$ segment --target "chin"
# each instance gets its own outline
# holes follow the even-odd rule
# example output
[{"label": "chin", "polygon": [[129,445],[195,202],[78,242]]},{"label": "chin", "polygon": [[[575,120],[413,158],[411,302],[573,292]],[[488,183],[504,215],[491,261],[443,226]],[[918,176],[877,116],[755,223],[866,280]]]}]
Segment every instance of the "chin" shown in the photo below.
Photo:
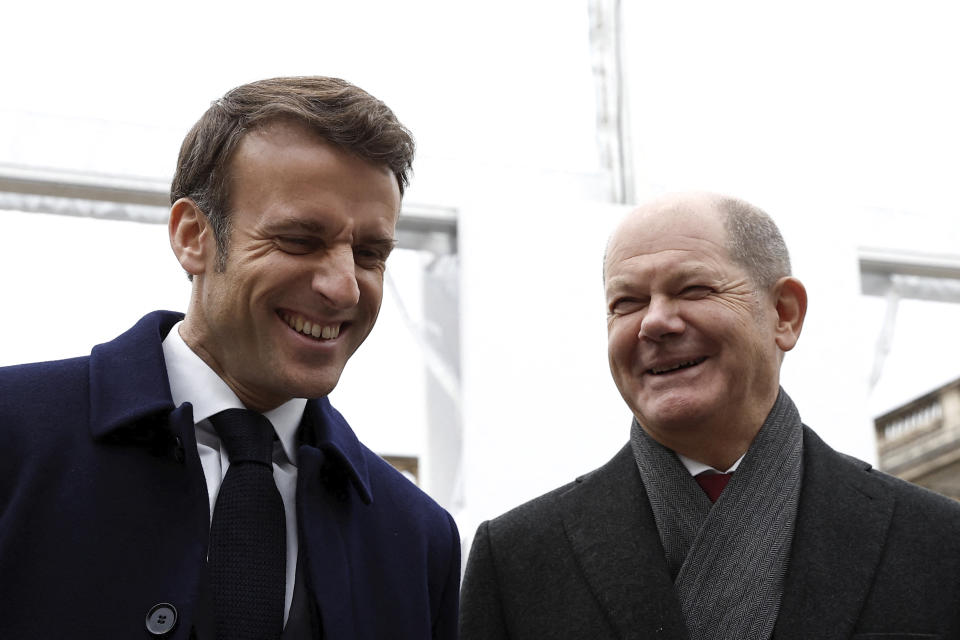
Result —
[{"label": "chin", "polygon": [[299,398],[314,399],[323,397],[331,393],[338,383],[340,378],[340,372],[323,372],[321,373],[308,373],[296,380],[291,380],[287,388],[291,398]]},{"label": "chin", "polygon": [[645,410],[641,410],[637,415],[643,415],[651,425],[659,425],[663,428],[681,428],[689,424],[702,421],[708,418],[710,413],[709,408],[710,404],[703,402],[703,399],[686,397],[681,395],[672,395],[665,398],[655,398],[643,404]]},{"label": "chin", "polygon": [[334,390],[338,383],[338,379],[330,382],[325,382],[311,385],[304,389],[303,393],[299,397],[303,397],[309,399],[315,399],[324,397],[330,394]]}]

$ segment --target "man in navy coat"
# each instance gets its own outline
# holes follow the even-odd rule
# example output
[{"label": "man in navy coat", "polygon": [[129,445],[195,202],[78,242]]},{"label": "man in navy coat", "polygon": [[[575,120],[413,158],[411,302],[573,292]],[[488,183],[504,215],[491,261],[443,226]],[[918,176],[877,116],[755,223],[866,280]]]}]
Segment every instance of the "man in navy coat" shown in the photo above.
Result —
[{"label": "man in navy coat", "polygon": [[[183,142],[172,187],[169,235],[173,252],[193,283],[187,314],[154,311],[117,339],[95,347],[89,357],[0,368],[0,637],[6,639],[225,638],[217,599],[210,592],[207,568],[211,521],[232,462],[214,424],[224,410],[247,409],[270,421],[273,477],[282,505],[281,545],[282,629],[269,638],[455,638],[458,599],[459,537],[452,517],[361,443],[325,397],[337,383],[346,362],[373,328],[381,302],[385,262],[395,244],[395,228],[413,154],[413,138],[383,103],[353,85],[330,77],[268,79],[238,87],[210,106]],[[245,630],[248,610],[229,622]],[[256,581],[259,568],[240,565]]]}]

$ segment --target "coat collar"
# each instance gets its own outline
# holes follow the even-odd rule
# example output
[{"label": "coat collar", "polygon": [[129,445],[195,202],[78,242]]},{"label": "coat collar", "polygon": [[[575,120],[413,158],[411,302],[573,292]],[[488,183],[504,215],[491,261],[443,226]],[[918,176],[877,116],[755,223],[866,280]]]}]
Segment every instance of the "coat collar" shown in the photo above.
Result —
[{"label": "coat collar", "polygon": [[327,397],[309,401],[306,408],[300,434],[301,442],[301,455],[304,447],[311,447],[321,450],[324,460],[331,463],[348,477],[350,482],[365,504],[371,504],[373,500],[365,453],[365,449],[341,414],[332,406]]},{"label": "coat collar", "polygon": [[[882,554],[894,507],[894,500],[869,473],[870,465],[842,456],[830,448],[811,430],[804,426],[804,472],[795,530],[781,608],[773,636],[774,640],[839,639],[851,636],[856,616],[866,598]],[[628,446],[605,466],[579,480],[577,485],[564,495],[563,522],[566,535],[593,592],[623,638],[639,638],[651,636],[680,639],[689,637],[664,559],[664,554],[649,503]]]},{"label": "coat collar", "polygon": [[[145,316],[133,327],[112,341],[93,347],[90,358],[90,427],[94,439],[120,437],[146,425],[166,424],[166,418],[174,410],[162,350],[162,341],[173,326],[183,318],[183,314],[166,311],[155,311]],[[366,504],[373,502],[364,449],[344,418],[325,397],[308,402],[301,428],[301,444],[322,450],[324,458],[349,477],[352,485]]]},{"label": "coat collar", "polygon": [[170,393],[161,345],[163,339],[174,324],[183,318],[182,314],[158,311],[144,316],[135,326],[111,341],[94,347],[90,357],[90,416],[92,433],[95,439],[103,438],[146,418],[169,414],[174,408]]},{"label": "coat collar", "polygon": [[810,638],[830,640],[850,637],[857,615],[864,603],[882,555],[894,508],[894,499],[869,472],[870,465],[838,454],[827,445],[811,430],[804,427],[804,472],[794,537],[781,607],[773,637],[777,640],[799,640]]},{"label": "coat collar", "polygon": [[576,485],[562,497],[564,530],[592,591],[622,638],[657,637],[683,639],[688,637],[685,621],[666,563],[665,556],[648,499],[629,444],[608,463],[596,471],[578,480]]}]

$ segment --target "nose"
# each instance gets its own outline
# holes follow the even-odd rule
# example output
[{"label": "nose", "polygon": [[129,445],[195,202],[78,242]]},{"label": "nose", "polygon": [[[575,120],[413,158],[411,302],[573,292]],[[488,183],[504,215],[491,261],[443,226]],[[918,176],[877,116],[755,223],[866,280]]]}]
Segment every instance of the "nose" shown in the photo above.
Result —
[{"label": "nose", "polygon": [[312,289],[323,297],[332,308],[339,309],[348,309],[358,304],[360,296],[352,247],[347,246],[334,248],[324,253],[314,271],[312,278]]},{"label": "nose", "polygon": [[682,334],[685,329],[685,322],[679,314],[677,301],[668,298],[654,297],[650,301],[641,322],[639,336],[654,341],[661,341],[670,336]]}]

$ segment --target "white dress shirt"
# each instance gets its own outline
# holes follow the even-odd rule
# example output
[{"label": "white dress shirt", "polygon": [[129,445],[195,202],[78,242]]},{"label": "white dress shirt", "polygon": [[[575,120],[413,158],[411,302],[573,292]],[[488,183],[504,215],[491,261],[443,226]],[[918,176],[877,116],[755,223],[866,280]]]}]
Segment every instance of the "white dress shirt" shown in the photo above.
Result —
[{"label": "white dress shirt", "polygon": [[736,460],[730,468],[725,471],[722,471],[710,466],[687,457],[681,454],[676,453],[682,463],[694,478],[701,473],[708,471],[715,473],[733,473],[738,467],[744,458],[746,453]]},{"label": "white dress shirt", "polygon": [[[223,410],[231,408],[246,408],[229,387],[183,340],[179,333],[181,323],[177,323],[163,341],[162,346],[174,406],[187,402],[192,403],[198,452],[206,481],[211,519],[221,483],[229,467],[226,451],[221,449],[220,440],[208,418]],[[286,584],[284,612],[284,623],[288,616],[293,594],[298,550],[297,520],[295,499],[297,478],[296,435],[306,404],[306,399],[295,398],[264,414],[273,426],[279,440],[274,442],[273,461],[273,475],[284,505],[286,526]]]}]

